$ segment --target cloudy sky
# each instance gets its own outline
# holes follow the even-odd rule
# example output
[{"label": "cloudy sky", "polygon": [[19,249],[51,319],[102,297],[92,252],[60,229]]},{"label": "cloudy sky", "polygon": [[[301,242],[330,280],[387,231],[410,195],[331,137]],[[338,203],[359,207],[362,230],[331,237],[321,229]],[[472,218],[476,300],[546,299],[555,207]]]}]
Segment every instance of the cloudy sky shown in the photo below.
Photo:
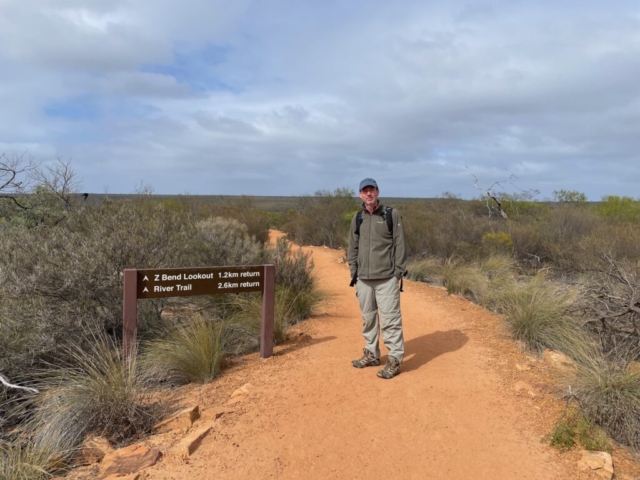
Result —
[{"label": "cloudy sky", "polygon": [[87,192],[128,193],[142,183],[151,185],[156,193],[295,195],[347,186],[355,189],[365,175],[377,178],[383,196],[434,197],[447,190],[467,198],[475,196],[474,174],[480,187],[517,175],[508,191],[539,189],[541,200],[561,188],[583,191],[594,201],[607,194],[640,196],[640,1],[495,0],[469,1],[287,0],[0,0],[0,154],[26,153],[44,164],[59,156],[71,160]]}]

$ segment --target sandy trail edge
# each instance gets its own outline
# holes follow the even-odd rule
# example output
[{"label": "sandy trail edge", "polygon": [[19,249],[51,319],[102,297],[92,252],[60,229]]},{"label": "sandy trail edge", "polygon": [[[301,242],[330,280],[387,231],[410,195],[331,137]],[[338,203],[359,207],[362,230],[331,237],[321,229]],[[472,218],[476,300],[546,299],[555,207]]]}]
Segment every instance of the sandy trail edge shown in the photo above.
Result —
[{"label": "sandy trail edge", "polygon": [[[447,296],[443,290],[408,281],[401,299],[405,331],[406,357],[399,376],[387,382],[376,377],[376,368],[353,369],[349,361],[360,356],[363,342],[360,333],[361,322],[354,290],[348,287],[348,267],[340,262],[344,252],[312,246],[303,250],[312,252],[318,281],[326,296],[316,317],[296,327],[312,336],[309,342],[276,347],[276,355],[266,361],[247,355],[213,384],[183,389],[184,402],[212,407],[224,404],[232,390],[249,381],[253,387],[247,399],[233,406],[234,412],[222,417],[194,455],[186,461],[169,456],[147,471],[147,479],[206,479],[329,478],[362,479],[394,478],[411,479],[568,479],[591,478],[575,469],[577,451],[561,455],[539,440],[548,431],[562,406],[543,382],[545,366],[521,353],[501,332],[495,316],[457,296]],[[515,381],[524,379],[534,386],[536,397],[514,390]],[[165,449],[170,437],[150,437]],[[516,361],[529,367],[524,373],[514,368]]]}]

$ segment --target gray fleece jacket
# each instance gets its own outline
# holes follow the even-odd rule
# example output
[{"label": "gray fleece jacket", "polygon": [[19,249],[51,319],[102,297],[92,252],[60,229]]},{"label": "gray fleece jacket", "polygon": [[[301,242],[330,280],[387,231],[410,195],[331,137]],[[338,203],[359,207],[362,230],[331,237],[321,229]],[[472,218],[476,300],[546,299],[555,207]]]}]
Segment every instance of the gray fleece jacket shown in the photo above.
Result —
[{"label": "gray fleece jacket", "polygon": [[359,235],[355,233],[357,214],[352,217],[347,258],[352,278],[357,268],[358,278],[365,280],[387,279],[393,276],[400,279],[405,271],[407,258],[405,238],[400,214],[394,207],[392,211],[393,227],[393,239],[384,216],[386,214],[384,205],[380,203],[372,215],[363,207],[362,220],[359,231]]}]

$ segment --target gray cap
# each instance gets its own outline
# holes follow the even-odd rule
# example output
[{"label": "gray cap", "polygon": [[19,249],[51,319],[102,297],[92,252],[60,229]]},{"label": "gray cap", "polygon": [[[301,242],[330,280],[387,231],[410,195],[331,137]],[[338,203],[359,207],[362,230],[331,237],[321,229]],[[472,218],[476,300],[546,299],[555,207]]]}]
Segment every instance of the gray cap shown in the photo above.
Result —
[{"label": "gray cap", "polygon": [[365,178],[365,179],[361,181],[359,187],[359,191],[368,186],[372,186],[378,189],[378,187],[377,183],[374,179],[370,178]]}]

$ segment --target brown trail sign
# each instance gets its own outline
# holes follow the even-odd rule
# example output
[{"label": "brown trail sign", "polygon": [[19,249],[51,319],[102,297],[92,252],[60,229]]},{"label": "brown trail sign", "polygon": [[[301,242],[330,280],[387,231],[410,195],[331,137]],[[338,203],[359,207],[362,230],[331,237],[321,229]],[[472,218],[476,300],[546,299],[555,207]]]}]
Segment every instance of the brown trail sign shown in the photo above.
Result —
[{"label": "brown trail sign", "polygon": [[123,338],[124,358],[128,359],[135,354],[135,348],[137,324],[137,299],[214,294],[238,293],[262,291],[262,311],[260,345],[260,358],[269,358],[273,352],[273,339],[275,296],[275,265],[219,267],[174,268],[168,269],[124,269],[123,327]]}]

